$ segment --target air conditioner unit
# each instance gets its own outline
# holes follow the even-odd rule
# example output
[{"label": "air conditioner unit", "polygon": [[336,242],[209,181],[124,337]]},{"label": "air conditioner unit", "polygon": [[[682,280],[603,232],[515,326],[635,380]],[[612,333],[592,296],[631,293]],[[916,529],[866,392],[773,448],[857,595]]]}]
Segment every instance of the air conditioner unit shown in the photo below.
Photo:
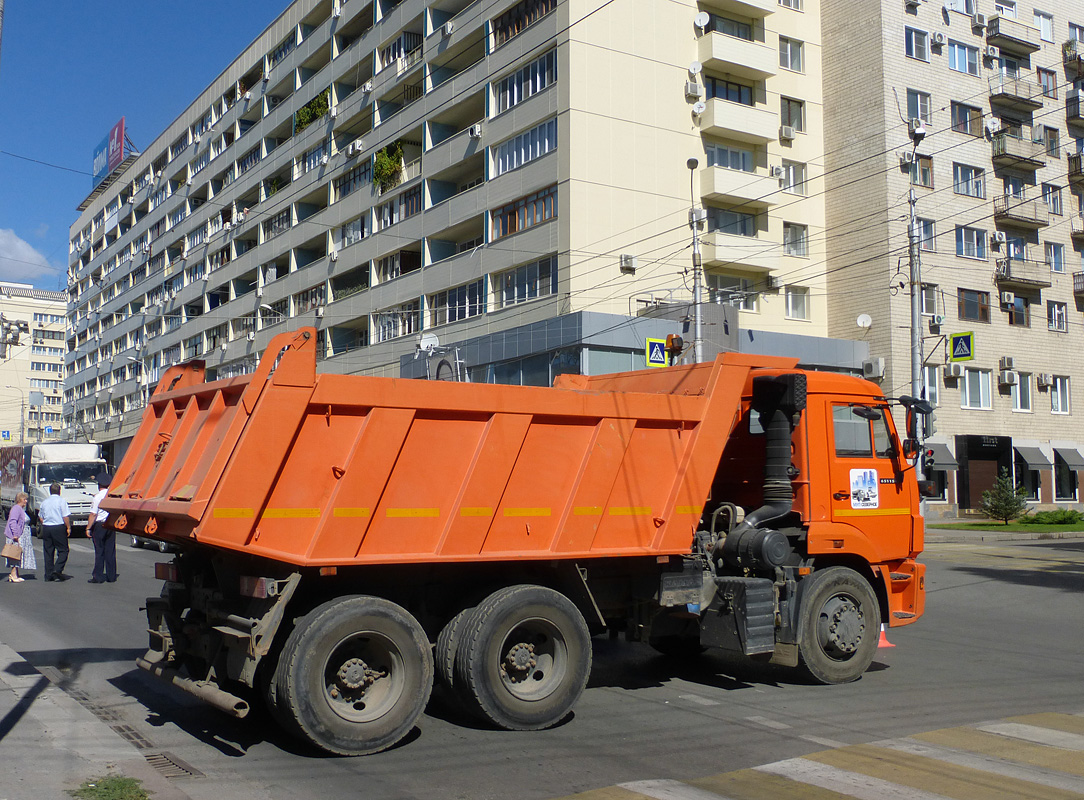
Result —
[{"label": "air conditioner unit", "polygon": [[939,328],[944,324],[945,320],[945,316],[941,314],[935,314],[930,316],[929,322],[930,328]]},{"label": "air conditioner unit", "polygon": [[223,225],[223,228],[227,231],[231,229],[232,225],[233,224],[229,221],[225,221]]},{"label": "air conditioner unit", "polygon": [[345,150],[345,154],[348,158],[353,156],[355,152],[355,146],[353,142],[349,143]]},{"label": "air conditioner unit", "polygon": [[1051,374],[1045,373],[1039,373],[1036,378],[1037,385],[1040,387],[1050,387],[1053,383],[1053,379]]},{"label": "air conditioner unit", "polygon": [[188,177],[186,181],[186,186],[191,186],[193,182],[193,181],[192,177]]},{"label": "air conditioner unit", "polygon": [[912,151],[905,151],[900,154],[900,165],[903,167],[909,167],[913,164],[914,155]]},{"label": "air conditioner unit", "polygon": [[330,106],[329,114],[331,119],[337,118],[338,111],[337,110],[337,104]]},{"label": "air conditioner unit", "polygon": [[340,6],[336,5],[333,10],[332,15],[333,18],[336,19],[340,18],[342,14],[342,10]]},{"label": "air conditioner unit", "polygon": [[884,358],[879,357],[863,361],[862,368],[863,377],[867,379],[878,379],[883,378],[885,369],[885,362]]},{"label": "air conditioner unit", "polygon": [[338,259],[338,251],[331,251],[329,255],[329,258],[331,262],[336,262]]},{"label": "air conditioner unit", "polygon": [[454,32],[455,28],[455,23],[452,21],[447,21],[443,26],[442,31],[444,36],[450,36]]},{"label": "air conditioner unit", "polygon": [[696,81],[686,81],[685,86],[685,95],[688,97],[702,97],[704,93],[703,87]]},{"label": "air conditioner unit", "polygon": [[1013,292],[1008,291],[1004,291],[1000,293],[1000,302],[1003,306],[1007,306],[1015,304],[1015,296]]},{"label": "air conditioner unit", "polygon": [[246,337],[249,342],[254,341],[255,337],[255,333],[253,332],[248,332]]},{"label": "air conditioner unit", "polygon": [[770,168],[770,174],[772,178],[782,178],[784,175],[784,170],[782,166],[774,166]]},{"label": "air conditioner unit", "polygon": [[779,140],[789,141],[795,139],[795,129],[791,126],[781,126],[779,130]]},{"label": "air conditioner unit", "polygon": [[243,100],[245,101],[249,101],[252,99],[252,95],[251,91],[247,91],[244,93]]},{"label": "air conditioner unit", "polygon": [[1006,243],[1007,239],[1007,234],[1003,231],[995,231],[992,236],[993,242],[1000,245]]},{"label": "air conditioner unit", "polygon": [[769,275],[764,278],[766,289],[771,290],[779,290],[783,288],[782,277]]},{"label": "air conditioner unit", "polygon": [[482,135],[482,126],[480,123],[476,123],[471,125],[468,131],[469,138],[479,139]]},{"label": "air conditioner unit", "polygon": [[987,18],[985,14],[979,13],[975,13],[972,17],[972,26],[975,28],[985,28],[987,24]]},{"label": "air conditioner unit", "polygon": [[620,271],[623,274],[627,274],[631,275],[635,274],[637,267],[637,259],[635,255],[622,254],[619,261]]},{"label": "air conditioner unit", "polygon": [[222,342],[220,346],[220,348],[223,353],[227,351],[228,345],[226,342]]},{"label": "air conditioner unit", "polygon": [[991,45],[984,48],[984,55],[989,58],[999,58],[1000,54],[999,47]]},{"label": "air conditioner unit", "polygon": [[1011,371],[1015,369],[1014,357],[1008,356],[1004,356],[999,359],[999,370],[1004,371]]},{"label": "air conditioner unit", "polygon": [[934,32],[931,37],[931,41],[933,46],[942,46],[945,42],[945,34],[941,32]]},{"label": "air conditioner unit", "polygon": [[945,365],[944,372],[945,378],[957,379],[963,376],[963,367],[961,363],[951,362]]},{"label": "air conditioner unit", "polygon": [[362,83],[361,90],[364,92],[371,92],[373,88],[373,80],[367,80],[363,85]]},{"label": "air conditioner unit", "polygon": [[326,165],[329,161],[329,155],[325,152],[321,158],[321,164]]},{"label": "air conditioner unit", "polygon": [[200,133],[196,133],[193,137],[193,142],[197,144],[199,143],[201,139],[201,135]]},{"label": "air conditioner unit", "polygon": [[361,152],[364,146],[364,141],[360,138],[355,139],[353,143],[356,151],[359,153]]},{"label": "air conditioner unit", "polygon": [[257,287],[255,291],[256,293],[256,297],[259,298],[263,297],[263,287]]},{"label": "air conditioner unit", "polygon": [[316,308],[316,317],[321,318],[323,317],[324,313],[324,308],[325,307],[321,306]]}]

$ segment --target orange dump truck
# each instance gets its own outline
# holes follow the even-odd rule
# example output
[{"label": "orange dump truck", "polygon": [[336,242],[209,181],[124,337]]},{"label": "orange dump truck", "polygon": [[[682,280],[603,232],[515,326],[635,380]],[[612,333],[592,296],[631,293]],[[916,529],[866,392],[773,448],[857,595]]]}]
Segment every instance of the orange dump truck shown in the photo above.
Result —
[{"label": "orange dump truck", "polygon": [[332,753],[363,754],[386,748],[410,732],[438,679],[467,710],[500,729],[527,730],[552,726],[568,714],[589,680],[593,634],[618,631],[678,658],[715,647],[804,669],[822,683],[856,680],[872,662],[881,627],[916,621],[924,607],[923,527],[913,466],[914,440],[899,438],[880,388],[854,377],[798,370],[794,359],[723,355],[714,362],[605,376],[560,376],[553,389],[316,374],[315,330],[308,328],[275,337],[255,374],[205,383],[201,362],[174,367],[163,376],[103,503],[116,529],[172,543],[180,552],[155,572],[165,581],[161,596],[147,600],[151,647],[139,666],[239,717],[248,711],[248,696],[260,697],[282,727]]}]

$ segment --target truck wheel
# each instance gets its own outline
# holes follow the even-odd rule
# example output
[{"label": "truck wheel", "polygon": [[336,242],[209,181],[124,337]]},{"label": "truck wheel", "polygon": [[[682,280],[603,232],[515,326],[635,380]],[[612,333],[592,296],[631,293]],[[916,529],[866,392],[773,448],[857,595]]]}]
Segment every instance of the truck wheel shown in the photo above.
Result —
[{"label": "truck wheel", "polygon": [[804,588],[798,633],[800,652],[806,671],[816,680],[825,684],[839,684],[857,680],[868,668],[876,652],[879,632],[880,612],[877,600],[868,582],[850,568],[832,567],[819,571],[815,571]]},{"label": "truck wheel", "polygon": [[456,654],[462,637],[463,627],[463,621],[475,611],[475,607],[469,607],[461,611],[446,624],[439,634],[435,646],[435,664],[437,677],[447,688],[454,689],[454,666]]},{"label": "truck wheel", "polygon": [[300,620],[288,638],[275,671],[272,704],[275,714],[289,720],[291,731],[326,751],[342,755],[365,755],[388,748],[408,733],[426,706],[433,686],[433,664],[430,644],[421,626],[406,610],[388,600],[367,596],[355,596],[324,603]]},{"label": "truck wheel", "polygon": [[561,594],[548,588],[530,585],[519,585],[497,591],[484,600],[462,624],[464,629],[456,652],[454,678],[457,693],[471,711],[500,728],[511,730],[537,730],[552,726],[564,718],[582,694],[589,677],[592,659],[590,635],[582,615],[573,603]]}]

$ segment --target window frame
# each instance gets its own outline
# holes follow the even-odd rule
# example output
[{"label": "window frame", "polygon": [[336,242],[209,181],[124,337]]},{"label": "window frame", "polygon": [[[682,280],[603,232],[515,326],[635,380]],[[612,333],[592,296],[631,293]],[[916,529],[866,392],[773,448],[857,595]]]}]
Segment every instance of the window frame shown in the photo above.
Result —
[{"label": "window frame", "polygon": [[[911,26],[905,26],[904,32],[905,36],[905,56],[926,63],[930,63],[930,36],[928,31]],[[918,50],[922,50],[923,54],[918,54]]]},{"label": "window frame", "polygon": [[[783,221],[783,251],[784,255],[796,257],[808,257],[809,248],[808,245],[808,225],[798,223]],[[796,232],[800,235],[796,237],[792,235],[788,237],[790,231]]]},{"label": "window frame", "polygon": [[788,284],[785,288],[785,319],[805,321],[811,321],[810,294],[809,288],[802,286],[793,286]]},{"label": "window frame", "polygon": [[[907,111],[909,119],[917,118],[927,124],[932,124],[932,94],[915,89],[907,88]],[[914,114],[912,114],[912,100],[914,100]],[[923,105],[925,105],[925,113],[923,113]]]},{"label": "window frame", "polygon": [[[779,38],[779,67],[785,70],[801,74],[805,74],[804,47],[804,41],[780,35]],[[798,66],[793,66],[796,59]],[[783,51],[786,44],[786,52]]]},{"label": "window frame", "polygon": [[1017,384],[1010,386],[1010,393],[1012,404],[1012,411],[1016,413],[1033,413],[1032,390],[1032,380],[1033,376],[1031,373],[1017,372]]},{"label": "window frame", "polygon": [[[980,199],[986,199],[985,188],[986,184],[985,177],[985,169],[958,162],[953,162],[953,184],[954,194]],[[970,192],[966,189],[975,189]]]},{"label": "window frame", "polygon": [[923,252],[936,252],[936,225],[935,220],[923,218],[916,218],[917,231],[918,235],[919,250]]},{"label": "window frame", "polygon": [[780,98],[780,125],[792,127],[796,132],[805,132],[805,101],[781,95]]},{"label": "window frame", "polygon": [[[956,234],[956,256],[973,260],[987,261],[986,234],[985,230],[962,225],[955,226]],[[969,234],[975,240],[971,243],[974,249],[974,254],[967,254]]]},{"label": "window frame", "polygon": [[1052,332],[1063,333],[1068,333],[1068,306],[1066,302],[1050,300],[1047,300],[1047,318],[1048,330]]},{"label": "window frame", "polygon": [[1071,415],[1071,380],[1070,376],[1058,375],[1053,375],[1049,391],[1051,403],[1051,413],[1059,415]]},{"label": "window frame", "polygon": [[[959,320],[986,323],[990,323],[990,293],[986,291],[969,289],[962,287],[958,287],[957,292],[958,302],[957,315]],[[975,317],[967,313],[968,305],[975,305]]]},{"label": "window frame", "polygon": [[951,101],[950,105],[951,115],[951,127],[956,132],[980,138],[984,136],[983,114],[982,109],[962,102]]},{"label": "window frame", "polygon": [[[961,380],[961,408],[967,410],[992,410],[992,370],[965,366],[963,376]],[[973,403],[971,380],[973,375],[978,377],[978,404]]]},{"label": "window frame", "polygon": [[[948,61],[949,69],[956,72],[977,77],[979,73],[979,48],[956,40],[949,39],[947,43],[948,51]],[[961,53],[965,56],[962,70],[959,60]]]},{"label": "window frame", "polygon": [[925,188],[934,189],[934,184],[932,156],[926,155],[916,154],[912,163],[910,177],[911,185]]}]

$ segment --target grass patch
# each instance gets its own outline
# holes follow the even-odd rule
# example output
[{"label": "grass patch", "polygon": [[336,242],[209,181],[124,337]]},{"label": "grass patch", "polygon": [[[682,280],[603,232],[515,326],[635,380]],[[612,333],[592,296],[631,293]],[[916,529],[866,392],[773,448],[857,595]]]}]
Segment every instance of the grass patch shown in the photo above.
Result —
[{"label": "grass patch", "polygon": [[927,521],[927,529],[967,530],[982,531],[1018,532],[1036,533],[1041,535],[1057,532],[1079,532],[1084,534],[1084,523],[1074,523],[1039,525],[1013,522],[1006,525],[1000,522],[994,521],[959,523],[940,523],[933,521]]},{"label": "grass patch", "polygon": [[149,800],[149,793],[142,788],[142,782],[137,779],[116,775],[111,775],[84,781],[79,789],[67,791],[71,796],[83,800]]}]

